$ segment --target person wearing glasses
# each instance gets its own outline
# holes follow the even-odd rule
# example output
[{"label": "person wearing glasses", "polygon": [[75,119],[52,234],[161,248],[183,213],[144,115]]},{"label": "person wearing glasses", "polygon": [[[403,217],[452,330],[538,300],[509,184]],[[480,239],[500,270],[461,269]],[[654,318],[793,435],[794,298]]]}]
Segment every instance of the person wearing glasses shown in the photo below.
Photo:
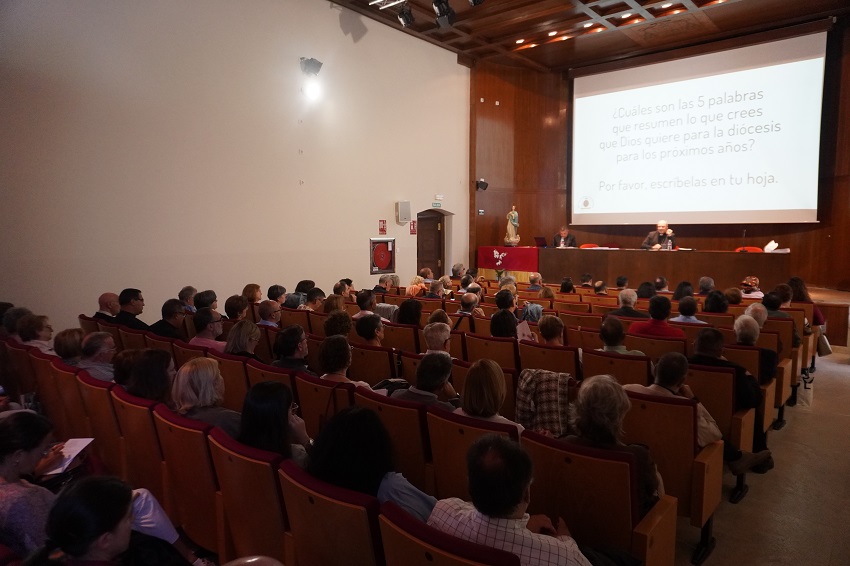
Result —
[{"label": "person wearing glasses", "polygon": [[321,309],[326,297],[324,291],[318,287],[314,287],[307,292],[305,302],[297,307],[300,310],[317,311]]},{"label": "person wearing glasses", "polygon": [[281,317],[281,306],[278,302],[271,300],[266,300],[259,304],[258,312],[260,320],[257,325],[272,327],[278,329]]},{"label": "person wearing glasses", "polygon": [[112,361],[116,351],[116,346],[113,338],[108,332],[94,332],[87,335],[83,340],[81,358],[77,365],[77,367],[88,372],[93,378],[108,382],[114,381],[114,370]]},{"label": "person wearing glasses", "polygon": [[277,333],[273,350],[276,358],[271,365],[280,368],[297,370],[315,376],[313,372],[309,370],[306,361],[308,353],[308,344],[305,332],[300,325],[289,325]]},{"label": "person wearing glasses", "polygon": [[121,291],[118,300],[120,306],[120,310],[115,318],[117,323],[128,328],[136,330],[146,331],[150,330],[150,326],[136,317],[143,312],[145,302],[141,291],[137,289],[129,288]]},{"label": "person wearing glasses", "polygon": [[216,350],[223,353],[226,346],[226,342],[215,339],[223,333],[222,316],[208,307],[199,309],[196,313],[193,320],[196,330],[196,336],[191,339],[189,344],[205,347]]},{"label": "person wearing glasses", "polygon": [[183,303],[178,299],[168,299],[162,306],[161,311],[162,319],[151,325],[150,330],[159,336],[184,341],[181,331],[183,327],[186,314]]},{"label": "person wearing glasses", "polygon": [[51,341],[53,334],[53,329],[47,316],[30,314],[23,317],[18,321],[16,327],[21,341],[26,345],[34,347],[48,355],[56,356]]}]

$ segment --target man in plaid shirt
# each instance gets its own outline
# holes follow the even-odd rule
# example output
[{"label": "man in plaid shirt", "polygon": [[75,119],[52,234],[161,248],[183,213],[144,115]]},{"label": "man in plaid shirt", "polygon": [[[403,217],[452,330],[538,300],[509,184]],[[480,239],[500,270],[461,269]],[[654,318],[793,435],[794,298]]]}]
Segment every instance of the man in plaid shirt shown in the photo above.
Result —
[{"label": "man in plaid shirt", "polygon": [[453,498],[438,501],[428,520],[428,524],[451,535],[480,544],[508,551],[517,555],[524,566],[543,565],[590,566],[590,562],[585,558],[572,538],[563,519],[558,520],[557,529],[545,515],[529,516],[526,511],[530,501],[530,487],[532,480],[532,461],[519,444],[498,435],[486,435],[474,443],[467,456],[469,487],[472,503]]}]

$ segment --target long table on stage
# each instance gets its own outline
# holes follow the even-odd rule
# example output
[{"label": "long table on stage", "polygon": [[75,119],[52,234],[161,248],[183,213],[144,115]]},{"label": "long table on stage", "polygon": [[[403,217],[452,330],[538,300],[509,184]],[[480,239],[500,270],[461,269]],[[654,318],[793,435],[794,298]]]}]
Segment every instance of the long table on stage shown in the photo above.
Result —
[{"label": "long table on stage", "polygon": [[590,273],[594,280],[605,280],[609,286],[614,287],[616,278],[621,275],[628,276],[630,288],[637,288],[642,281],[653,281],[659,275],[666,276],[671,290],[682,280],[690,281],[696,290],[699,278],[706,275],[714,278],[716,287],[721,290],[739,285],[745,276],[752,275],[759,277],[761,290],[769,290],[789,279],[790,254],[756,253],[739,253],[728,251],[656,251],[624,249],[573,249],[539,248],[538,269],[546,283],[557,283],[565,276],[571,276],[577,285],[582,273]]}]

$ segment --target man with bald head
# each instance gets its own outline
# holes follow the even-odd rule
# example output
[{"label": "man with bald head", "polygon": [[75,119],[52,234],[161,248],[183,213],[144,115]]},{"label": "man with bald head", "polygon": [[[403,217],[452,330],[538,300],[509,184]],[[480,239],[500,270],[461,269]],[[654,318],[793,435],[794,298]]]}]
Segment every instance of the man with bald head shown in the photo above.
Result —
[{"label": "man with bald head", "polygon": [[478,306],[479,302],[479,295],[472,292],[467,292],[462,295],[460,301],[460,309],[458,310],[458,314],[470,316],[476,316],[483,317],[485,316],[483,310]]},{"label": "man with bald head", "polygon": [[105,292],[98,298],[99,310],[93,316],[93,318],[103,320],[107,322],[115,322],[115,316],[121,309],[119,302],[119,298],[117,294],[110,292]]},{"label": "man with bald head", "polygon": [[671,248],[676,248],[675,236],[672,229],[670,229],[666,220],[659,220],[656,226],[656,231],[650,232],[644,241],[641,246],[642,249],[655,250],[666,248],[668,242],[671,244]]}]

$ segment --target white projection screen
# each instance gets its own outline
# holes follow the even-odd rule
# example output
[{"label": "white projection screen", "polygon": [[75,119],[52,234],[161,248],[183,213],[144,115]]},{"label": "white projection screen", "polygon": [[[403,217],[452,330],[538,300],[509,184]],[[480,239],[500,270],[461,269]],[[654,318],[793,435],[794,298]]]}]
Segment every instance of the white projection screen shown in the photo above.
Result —
[{"label": "white projection screen", "polygon": [[661,218],[675,224],[716,223],[790,223],[817,222],[818,172],[826,32],[574,79],[573,104],[572,177],[572,223],[579,225],[620,224],[653,224]]}]

